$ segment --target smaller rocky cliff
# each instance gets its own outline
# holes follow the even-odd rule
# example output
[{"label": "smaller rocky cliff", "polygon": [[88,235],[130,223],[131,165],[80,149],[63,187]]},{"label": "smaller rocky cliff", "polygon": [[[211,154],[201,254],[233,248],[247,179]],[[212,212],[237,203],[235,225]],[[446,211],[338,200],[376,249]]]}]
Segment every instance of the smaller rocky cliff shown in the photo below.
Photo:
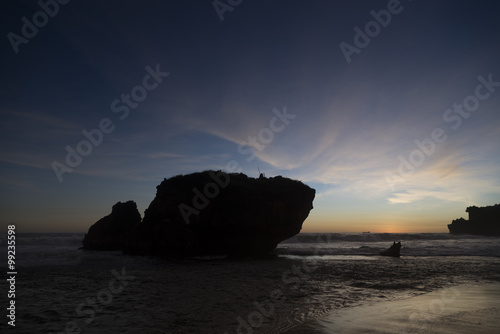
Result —
[{"label": "smaller rocky cliff", "polygon": [[136,203],[132,201],[128,201],[124,203],[118,202],[117,204],[113,205],[111,214],[102,218],[90,227],[88,232],[83,239],[83,248],[89,250],[121,250],[125,238],[133,227],[137,225],[141,220],[141,216],[138,211]]},{"label": "smaller rocky cliff", "polygon": [[480,207],[472,206],[467,208],[466,210],[469,214],[469,221],[463,218],[455,219],[448,226],[450,234],[466,234],[477,235],[496,236],[500,236],[500,203],[492,206]]}]

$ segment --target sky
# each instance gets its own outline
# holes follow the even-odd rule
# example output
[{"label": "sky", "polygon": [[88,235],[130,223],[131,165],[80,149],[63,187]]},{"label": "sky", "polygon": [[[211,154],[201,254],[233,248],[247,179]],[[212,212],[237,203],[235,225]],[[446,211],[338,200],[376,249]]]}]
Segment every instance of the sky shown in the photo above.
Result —
[{"label": "sky", "polygon": [[281,175],[301,181],[317,190],[313,209],[303,226],[303,232],[448,232],[446,225],[459,216],[467,218],[466,207],[500,204],[500,4],[496,1],[348,1],[292,0],[96,1],[2,1],[0,13],[1,41],[0,122],[0,225],[16,224],[17,232],[86,232],[93,223],[111,212],[112,205],[119,201],[136,200],[141,216],[155,195],[157,185],[166,177],[210,169],[242,172],[252,177]]}]

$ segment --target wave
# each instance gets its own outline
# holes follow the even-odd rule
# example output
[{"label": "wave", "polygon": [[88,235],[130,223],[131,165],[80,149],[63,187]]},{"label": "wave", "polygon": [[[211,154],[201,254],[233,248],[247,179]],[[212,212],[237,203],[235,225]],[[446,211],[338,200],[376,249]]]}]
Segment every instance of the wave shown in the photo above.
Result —
[{"label": "wave", "polygon": [[[403,246],[400,254],[414,256],[489,256],[500,257],[500,238],[496,237],[465,235],[452,235],[444,233],[318,233],[302,233],[278,244],[276,254],[305,256],[318,255],[378,255],[380,251],[387,249],[395,241],[401,241]],[[75,250],[82,246],[84,233],[17,233],[16,238],[17,251],[27,253],[54,253],[64,249]],[[6,240],[7,236],[4,232],[0,237],[0,247],[6,247]]]},{"label": "wave", "polygon": [[[475,240],[484,239],[499,239],[498,237],[494,237],[467,235],[453,235],[445,233],[301,233],[293,237],[282,242],[280,244],[317,243],[344,242],[361,242],[365,243],[380,242],[430,240],[458,240],[471,239]],[[16,236],[16,244],[22,246],[75,246],[80,247],[85,234],[83,233],[18,233]],[[3,232],[0,236],[0,244],[5,244],[7,235]]]},{"label": "wave", "polygon": [[283,255],[300,255],[304,256],[321,255],[378,255],[381,251],[385,250],[395,241],[400,241],[403,246],[401,256],[487,256],[500,257],[500,238],[496,237],[465,235],[453,235],[441,233],[432,233],[394,234],[389,233],[343,234],[337,233],[311,234],[300,234],[278,245],[277,253]]},{"label": "wave", "polygon": [[490,237],[470,235],[453,235],[446,233],[302,233],[282,242],[282,244],[303,243],[320,243],[337,241],[354,242],[373,242],[396,241],[430,240],[454,240],[473,239],[494,238],[496,237]]},{"label": "wave", "polygon": [[[16,246],[25,247],[32,246],[36,246],[65,247],[78,247],[82,246],[82,241],[85,234],[83,233],[16,233]],[[7,235],[3,233],[0,237],[0,245],[6,246]]]}]

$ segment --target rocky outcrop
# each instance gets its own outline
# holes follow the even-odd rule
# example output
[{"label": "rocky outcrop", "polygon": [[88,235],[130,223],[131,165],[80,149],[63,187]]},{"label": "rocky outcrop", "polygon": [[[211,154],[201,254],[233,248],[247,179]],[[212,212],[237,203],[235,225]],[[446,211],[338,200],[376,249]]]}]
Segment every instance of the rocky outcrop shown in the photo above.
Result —
[{"label": "rocky outcrop", "polygon": [[228,174],[223,172],[208,171],[186,175],[181,175],[166,179],[158,186],[156,196],[149,206],[141,223],[135,226],[126,239],[123,246],[124,253],[129,254],[167,256],[182,256],[226,254],[233,256],[255,256],[267,254],[275,248],[279,242],[289,238],[300,232],[303,223],[313,206],[315,190],[301,182],[279,176],[270,178],[250,178],[243,174]]},{"label": "rocky outcrop", "polygon": [[464,234],[477,235],[496,236],[500,236],[500,203],[492,206],[480,207],[473,206],[466,209],[469,214],[469,221],[463,218],[455,219],[448,226],[450,234]]},{"label": "rocky outcrop", "polygon": [[384,251],[380,252],[380,255],[385,256],[396,257],[400,257],[400,253],[401,247],[402,247],[401,242],[395,243],[397,242],[393,242],[393,245],[388,249]]},{"label": "rocky outcrop", "polygon": [[88,232],[83,239],[83,249],[92,250],[121,250],[125,237],[131,230],[135,226],[142,220],[139,212],[138,212],[136,203],[132,201],[128,201],[124,203],[119,202],[113,206],[111,214],[102,218],[90,227]]}]

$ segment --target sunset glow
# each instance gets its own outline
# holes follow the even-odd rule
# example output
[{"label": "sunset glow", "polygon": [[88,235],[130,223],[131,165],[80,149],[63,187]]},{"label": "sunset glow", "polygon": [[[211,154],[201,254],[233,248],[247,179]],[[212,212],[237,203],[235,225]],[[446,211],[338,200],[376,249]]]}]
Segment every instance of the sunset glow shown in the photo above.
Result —
[{"label": "sunset glow", "polygon": [[[123,3],[113,6],[72,2],[64,7],[27,43],[14,45],[4,38],[3,46],[0,177],[2,224],[17,223],[20,232],[84,232],[118,201],[135,200],[142,214],[155,195],[156,187],[164,178],[208,169],[240,171],[253,177],[281,175],[300,180],[316,189],[315,207],[303,227],[303,232],[447,232],[446,224],[465,214],[467,205],[491,205],[500,202],[500,60],[498,3],[401,1],[391,9],[386,1],[343,2],[315,1],[310,3],[275,1],[268,3],[245,1],[232,12],[216,13],[209,2],[147,2],[141,6]],[[40,9],[34,3],[4,7],[3,31],[21,34],[23,18]],[[392,13],[390,23],[366,33],[365,29],[382,9]]]}]

